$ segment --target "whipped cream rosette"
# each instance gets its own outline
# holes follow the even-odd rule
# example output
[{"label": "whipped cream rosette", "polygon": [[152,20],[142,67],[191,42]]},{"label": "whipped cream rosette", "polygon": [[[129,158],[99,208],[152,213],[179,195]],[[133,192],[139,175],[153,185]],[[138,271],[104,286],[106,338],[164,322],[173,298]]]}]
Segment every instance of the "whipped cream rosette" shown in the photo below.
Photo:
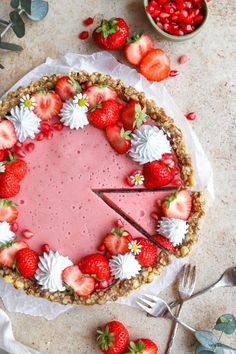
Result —
[{"label": "whipped cream rosette", "polygon": [[157,229],[158,233],[168,238],[171,243],[175,246],[176,246],[182,243],[184,239],[189,227],[188,223],[184,220],[172,218],[162,217],[160,221]]},{"label": "whipped cream rosette", "polygon": [[111,274],[115,277],[113,278],[118,279],[122,280],[125,279],[130,279],[135,276],[140,272],[141,268],[141,266],[132,253],[127,253],[124,255],[119,254],[118,256],[113,256],[110,261],[109,263],[111,270]]}]

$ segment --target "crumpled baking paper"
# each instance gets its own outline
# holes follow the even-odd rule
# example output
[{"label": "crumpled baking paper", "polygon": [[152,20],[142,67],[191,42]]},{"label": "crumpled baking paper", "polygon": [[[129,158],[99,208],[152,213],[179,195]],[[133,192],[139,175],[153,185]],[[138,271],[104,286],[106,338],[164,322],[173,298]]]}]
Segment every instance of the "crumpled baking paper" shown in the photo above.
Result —
[{"label": "crumpled baking paper", "polygon": [[[163,107],[169,116],[174,118],[177,126],[182,130],[188,150],[191,155],[194,167],[197,184],[193,189],[196,190],[204,191],[209,205],[214,198],[213,179],[211,166],[196,135],[183,114],[167,91],[162,83],[150,83],[135,70],[125,65],[119,63],[110,53],[104,52],[99,52],[92,55],[82,55],[73,53],[69,53],[60,59],[54,59],[48,58],[45,63],[41,64],[26,75],[11,88],[11,92],[21,85],[25,85],[46,75],[51,75],[55,73],[67,74],[71,71],[76,71],[85,70],[91,73],[96,71],[111,75],[114,79],[121,79],[127,85],[134,86],[137,90],[145,92],[146,97],[155,100],[158,106]],[[46,300],[28,296],[21,290],[16,291],[11,285],[5,283],[0,278],[0,295],[7,310],[15,312],[19,312],[36,316],[41,316],[49,320],[53,319],[63,312],[67,311],[71,306],[66,306],[50,302]],[[172,264],[165,269],[161,277],[156,277],[154,281],[150,284],[143,285],[141,289],[134,292],[128,297],[119,299],[118,302],[132,306],[136,306],[136,298],[142,293],[146,292],[156,294],[166,288],[173,282],[177,275],[183,264],[187,262],[186,258],[183,260],[172,259]]]}]

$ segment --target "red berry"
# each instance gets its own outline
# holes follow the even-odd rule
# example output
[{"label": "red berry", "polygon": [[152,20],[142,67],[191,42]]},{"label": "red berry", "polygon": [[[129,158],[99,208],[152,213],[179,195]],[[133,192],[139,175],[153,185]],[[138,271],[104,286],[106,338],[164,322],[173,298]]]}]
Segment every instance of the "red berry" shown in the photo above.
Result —
[{"label": "red berry", "polygon": [[35,144],[32,142],[31,142],[25,145],[25,147],[26,151],[30,153],[34,151],[35,147]]},{"label": "red berry", "polygon": [[17,146],[16,146],[14,150],[16,155],[18,156],[16,157],[23,158],[26,156],[26,155],[22,148]]},{"label": "red berry", "polygon": [[89,32],[87,31],[83,31],[79,34],[79,38],[82,40],[86,40],[89,36]]},{"label": "red berry", "polygon": [[44,140],[45,137],[43,132],[41,132],[36,135],[36,139],[37,141],[41,141]]},{"label": "red berry", "polygon": [[18,230],[19,226],[17,222],[14,222],[12,223],[10,228],[12,232],[16,233]]},{"label": "red berry", "polygon": [[92,17],[89,17],[83,21],[83,23],[85,26],[89,26],[89,25],[93,24],[94,20]]},{"label": "red berry", "polygon": [[25,248],[20,250],[16,253],[16,266],[18,271],[23,277],[28,278],[32,277],[35,273],[38,267],[39,259],[37,253],[29,248]]},{"label": "red berry", "polygon": [[20,147],[24,146],[23,145],[23,143],[19,141],[17,141],[15,145],[15,146]]},{"label": "red berry", "polygon": [[196,113],[194,112],[189,112],[186,116],[187,119],[192,121],[196,119]]},{"label": "red berry", "polygon": [[42,247],[42,252],[45,253],[49,254],[50,250],[50,248],[48,244],[44,244]]},{"label": "red berry", "polygon": [[42,122],[41,125],[41,131],[44,133],[48,132],[51,128],[49,124],[45,122]]},{"label": "red berry", "polygon": [[98,344],[101,351],[102,352],[106,354],[118,354],[123,353],[128,344],[129,338],[129,334],[127,330],[121,322],[115,321],[113,321],[106,324],[101,328],[100,327],[97,331],[97,335],[98,333],[97,340]]},{"label": "red berry", "polygon": [[50,140],[53,138],[54,133],[52,129],[51,130],[51,127],[49,131],[44,133],[47,139]]},{"label": "red berry", "polygon": [[150,216],[155,220],[158,220],[159,218],[158,214],[156,212],[152,212]]},{"label": "red berry", "polygon": [[182,64],[186,63],[189,59],[187,55],[183,55],[181,56],[180,56],[178,61],[179,61],[180,64]]},{"label": "red berry", "polygon": [[58,122],[53,125],[54,130],[59,131],[61,131],[62,130],[64,126],[61,122]]},{"label": "red berry", "polygon": [[174,77],[178,75],[179,75],[179,71],[177,70],[171,70],[169,75],[170,77]]},{"label": "red berry", "polygon": [[30,239],[34,236],[33,232],[32,232],[28,229],[24,229],[21,233],[22,237],[24,237],[26,239]]},{"label": "red berry", "polygon": [[155,244],[148,240],[149,239],[139,237],[134,240],[141,246],[140,250],[142,251],[138,254],[136,254],[136,257],[141,265],[145,267],[149,267],[153,266],[156,261],[157,261],[157,257],[159,253],[159,250]]},{"label": "red berry", "polygon": [[120,227],[120,228],[124,227],[124,224],[122,220],[121,219],[117,219],[114,223],[115,228],[116,227]]}]

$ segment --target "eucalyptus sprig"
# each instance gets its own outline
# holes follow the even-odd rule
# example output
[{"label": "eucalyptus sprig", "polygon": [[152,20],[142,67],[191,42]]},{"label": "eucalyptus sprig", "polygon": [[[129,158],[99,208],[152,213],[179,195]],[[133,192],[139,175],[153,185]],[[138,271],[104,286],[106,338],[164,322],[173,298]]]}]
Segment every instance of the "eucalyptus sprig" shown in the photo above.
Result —
[{"label": "eucalyptus sprig", "polygon": [[236,349],[222,343],[221,340],[223,334],[229,335],[233,334],[236,328],[236,320],[234,316],[230,314],[225,314],[220,316],[217,321],[215,326],[213,330],[221,332],[218,338],[213,332],[204,330],[198,331],[194,334],[198,342],[198,345],[196,349],[195,354],[209,354],[213,353],[218,354],[225,354],[230,352],[228,351],[236,351]]},{"label": "eucalyptus sprig", "polygon": [[[5,42],[2,40],[4,36],[8,31],[8,30],[12,29],[18,38],[22,38],[25,34],[25,25],[23,15],[25,15],[30,19],[34,21],[39,21],[43,19],[47,15],[49,6],[47,1],[41,0],[11,0],[10,4],[13,10],[10,12],[8,20],[0,19],[0,49],[14,51],[21,51],[23,48],[17,44]],[[3,67],[0,63],[0,68],[3,69]]]}]

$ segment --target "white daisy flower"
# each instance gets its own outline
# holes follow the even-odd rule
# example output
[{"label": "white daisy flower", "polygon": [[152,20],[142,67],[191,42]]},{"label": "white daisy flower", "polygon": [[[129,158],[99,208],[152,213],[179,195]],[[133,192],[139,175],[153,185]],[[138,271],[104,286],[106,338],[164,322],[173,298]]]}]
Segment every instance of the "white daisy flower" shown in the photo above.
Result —
[{"label": "white daisy flower", "polygon": [[82,109],[86,111],[87,113],[89,105],[87,98],[87,95],[85,94],[80,93],[75,96],[74,95],[73,102],[74,104],[79,106],[80,109],[82,110]]},{"label": "white daisy flower", "polygon": [[135,255],[137,255],[141,253],[141,251],[142,245],[135,240],[133,240],[128,244],[128,248],[131,252],[132,253]]},{"label": "white daisy flower", "polygon": [[36,102],[35,97],[30,97],[30,95],[28,94],[24,95],[20,100],[20,106],[22,106],[28,108],[30,110],[34,110],[35,106],[36,106]]},{"label": "white daisy flower", "polygon": [[2,162],[0,162],[0,173],[4,173],[5,171],[5,164]]},{"label": "white daisy flower", "polygon": [[143,185],[144,181],[144,176],[140,173],[136,173],[138,174],[132,175],[130,177],[131,181],[133,182],[135,186]]}]

